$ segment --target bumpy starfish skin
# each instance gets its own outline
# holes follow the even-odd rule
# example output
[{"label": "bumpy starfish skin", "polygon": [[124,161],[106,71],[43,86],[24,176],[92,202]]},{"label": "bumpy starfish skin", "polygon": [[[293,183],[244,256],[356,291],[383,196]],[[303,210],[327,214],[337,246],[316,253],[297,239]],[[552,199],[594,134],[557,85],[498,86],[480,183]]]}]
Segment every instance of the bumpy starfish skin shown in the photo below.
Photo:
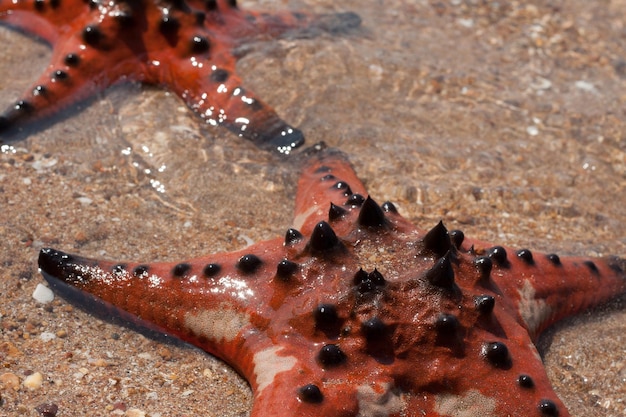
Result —
[{"label": "bumpy starfish skin", "polygon": [[85,259],[50,249],[41,250],[39,265],[44,276],[57,291],[88,301],[91,310],[102,299],[106,308],[124,311],[225,360],[248,380],[254,393],[253,417],[279,416],[481,416],[568,416],[567,410],[553,391],[533,342],[542,329],[560,319],[626,291],[626,262],[618,258],[587,259],[509,249],[466,238],[458,231],[447,231],[441,222],[426,233],[405,220],[390,202],[380,206],[369,197],[344,155],[328,149],[316,154],[306,163],[298,185],[294,225],[283,238],[258,243],[240,251],[207,256],[179,263],[123,264]]},{"label": "bumpy starfish skin", "polygon": [[361,20],[353,13],[318,15],[285,12],[274,14],[241,11],[233,0],[0,0],[0,20],[43,39],[54,46],[51,63],[38,80],[13,106],[0,116],[0,134],[35,118],[47,116],[70,104],[90,96],[118,82],[133,80],[167,87],[181,97],[195,112],[212,124],[223,124],[236,133],[253,141],[261,146],[286,152],[304,142],[301,132],[282,121],[272,109],[243,87],[240,79],[234,72],[237,58],[232,49],[259,36],[274,37],[297,28],[310,27],[336,32],[357,26]]}]

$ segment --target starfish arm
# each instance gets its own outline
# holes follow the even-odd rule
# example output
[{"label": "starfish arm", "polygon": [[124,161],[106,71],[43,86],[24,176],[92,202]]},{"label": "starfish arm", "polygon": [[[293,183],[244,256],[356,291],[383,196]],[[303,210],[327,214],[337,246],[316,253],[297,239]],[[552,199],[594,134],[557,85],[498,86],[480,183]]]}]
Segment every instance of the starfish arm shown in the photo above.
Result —
[{"label": "starfish arm", "polygon": [[[144,66],[137,49],[141,49],[141,43],[136,41],[128,42],[119,35],[125,31],[124,22],[120,15],[99,19],[100,12],[92,12],[78,15],[72,26],[85,28],[81,31],[72,31],[67,25],[55,41],[50,64],[39,78],[22,96],[16,103],[0,115],[0,134],[18,125],[53,115],[74,103],[79,102],[97,93],[122,80],[144,81]],[[115,6],[110,9],[111,15],[122,11]]]},{"label": "starfish arm", "polygon": [[[134,57],[120,49],[105,59],[91,49],[81,50],[80,41],[70,36],[62,49],[55,49],[50,64],[35,83],[8,109],[0,117],[0,134],[18,125],[24,124],[38,119],[52,116],[73,104],[89,98],[121,80],[131,80],[135,78],[125,68],[140,65]],[[113,56],[117,57],[117,64],[112,66],[108,61]],[[75,70],[78,65],[81,71]],[[67,53],[66,50],[77,51]]]},{"label": "starfish arm", "polygon": [[214,126],[223,125],[237,135],[250,140],[259,147],[287,154],[304,142],[304,137],[301,131],[284,122],[271,107],[262,101],[251,91],[243,87],[240,77],[229,69],[235,66],[234,58],[225,51],[220,51],[217,47],[205,53],[206,57],[199,54],[192,58],[188,57],[182,58],[177,66],[158,78],[185,101],[189,107],[208,123]]},{"label": "starfish arm", "polygon": [[223,125],[238,135],[251,140],[260,147],[287,154],[304,142],[303,133],[282,120],[275,112],[252,93],[243,88],[241,80],[235,73],[237,47],[258,37],[275,38],[288,31],[317,29],[335,34],[347,31],[359,25],[361,20],[353,13],[323,15],[283,12],[273,13],[240,11],[235,1],[118,0],[107,1],[57,0],[0,0],[0,20],[46,39],[53,47],[52,62],[47,71],[16,103],[0,115],[0,135],[39,118],[49,116],[70,104],[84,99],[122,80],[143,82],[169,88],[182,98],[190,108],[213,125]]},{"label": "starfish arm", "polygon": [[[44,1],[40,0],[0,0],[0,21],[5,23],[22,31],[33,34],[43,39],[50,44],[54,44],[66,23],[64,20],[64,15],[59,13],[59,9],[61,5],[59,0],[48,0]],[[77,16],[89,9],[89,7],[83,0],[63,0],[63,8],[64,12],[72,13]]]},{"label": "starfish arm", "polygon": [[504,297],[515,301],[515,308],[520,320],[527,328],[532,337],[536,338],[546,328],[565,317],[604,303],[618,295],[626,292],[626,260],[616,257],[594,258],[559,256],[553,253],[547,254],[532,252],[528,249],[515,249],[492,245],[478,240],[466,239],[463,243],[461,250],[470,250],[482,259],[488,259],[493,268],[491,274],[492,279]]},{"label": "starfish arm", "polygon": [[[260,247],[253,246],[242,251],[225,254],[217,254],[177,263],[116,263],[82,258],[47,248],[41,252],[39,263],[40,269],[51,286],[78,303],[94,309],[96,300],[104,309],[104,316],[120,316],[126,321],[177,337],[221,358],[230,363],[255,386],[256,379],[253,358],[250,352],[257,351],[265,344],[263,330],[267,328],[271,313],[268,299],[272,294],[271,288],[276,274],[276,266],[285,254],[281,244],[272,245],[274,250],[267,249],[267,241]],[[252,253],[263,254],[262,260]],[[79,290],[71,293],[72,288]]]}]

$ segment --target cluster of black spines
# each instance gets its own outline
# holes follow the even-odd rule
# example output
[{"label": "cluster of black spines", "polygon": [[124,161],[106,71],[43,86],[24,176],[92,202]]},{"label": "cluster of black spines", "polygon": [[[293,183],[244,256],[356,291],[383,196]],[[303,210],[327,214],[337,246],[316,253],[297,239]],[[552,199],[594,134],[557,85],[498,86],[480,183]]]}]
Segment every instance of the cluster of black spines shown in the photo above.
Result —
[{"label": "cluster of black spines", "polygon": [[386,282],[382,274],[376,269],[368,273],[361,268],[355,275],[353,279],[353,282],[358,293],[361,294],[365,294],[372,293],[379,289],[381,289],[385,286]]}]

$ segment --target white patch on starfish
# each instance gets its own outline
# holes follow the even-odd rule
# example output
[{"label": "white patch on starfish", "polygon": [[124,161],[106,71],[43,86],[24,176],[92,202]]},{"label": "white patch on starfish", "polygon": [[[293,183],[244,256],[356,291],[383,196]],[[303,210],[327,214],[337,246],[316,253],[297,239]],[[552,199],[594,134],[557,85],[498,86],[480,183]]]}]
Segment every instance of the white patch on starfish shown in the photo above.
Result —
[{"label": "white patch on starfish", "polygon": [[253,356],[254,372],[259,393],[272,384],[275,378],[278,373],[292,370],[298,361],[294,356],[282,356],[278,354],[283,348],[278,346],[273,346],[256,353]]},{"label": "white patch on starfish", "polygon": [[196,335],[206,337],[215,342],[220,342],[224,341],[229,342],[233,341],[243,328],[250,325],[250,319],[248,315],[228,308],[227,304],[222,304],[217,309],[207,310],[203,310],[198,313],[190,312],[185,315],[185,326]]},{"label": "white patch on starfish", "polygon": [[357,388],[357,399],[359,408],[358,413],[358,417],[387,417],[393,414],[397,414],[405,409],[405,404],[399,393],[392,391],[390,383],[385,383],[375,389],[370,385],[362,385]]},{"label": "white patch on starfish", "polygon": [[536,299],[535,295],[536,292],[530,281],[525,280],[522,288],[518,291],[521,298],[519,304],[519,313],[524,321],[531,335],[535,335],[543,323],[545,323],[552,313],[550,306],[542,299]]},{"label": "white patch on starfish", "polygon": [[436,396],[435,403],[435,411],[442,416],[457,417],[474,417],[478,416],[485,417],[496,417],[495,409],[496,407],[496,399],[482,395],[478,390],[469,390],[463,396],[447,393]]},{"label": "white patch on starfish", "polygon": [[296,230],[300,230],[308,218],[313,214],[320,208],[315,205],[314,205],[304,212],[301,213],[296,215],[293,221],[293,226]]}]

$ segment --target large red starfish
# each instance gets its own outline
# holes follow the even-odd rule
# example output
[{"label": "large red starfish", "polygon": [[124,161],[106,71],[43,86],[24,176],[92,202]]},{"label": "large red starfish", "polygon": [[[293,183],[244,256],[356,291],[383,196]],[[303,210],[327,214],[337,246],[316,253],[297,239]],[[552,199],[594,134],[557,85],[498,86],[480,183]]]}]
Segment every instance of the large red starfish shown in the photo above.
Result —
[{"label": "large red starfish", "polygon": [[212,255],[177,263],[138,264],[94,261],[50,249],[42,249],[38,263],[44,276],[55,289],[88,302],[91,310],[97,305],[126,312],[225,360],[248,380],[254,393],[253,417],[285,415],[302,416],[568,416],[568,412],[552,390],[534,343],[539,333],[555,321],[626,291],[626,261],[619,258],[588,259],[516,250],[465,238],[461,231],[447,231],[441,222],[426,233],[405,220],[391,203],[377,204],[371,199],[344,156],[336,151],[326,150],[314,155],[306,164],[298,185],[294,226],[284,237],[256,244],[241,251]]},{"label": "large red starfish", "polygon": [[34,85],[11,107],[0,116],[0,135],[31,120],[52,114],[74,102],[84,99],[116,83],[134,81],[164,86],[176,93],[197,113],[210,124],[227,126],[231,130],[263,147],[286,153],[303,142],[303,133],[282,121],[274,111],[242,86],[241,80],[234,72],[237,58],[233,52],[236,47],[259,36],[274,37],[296,28],[312,27],[335,32],[358,26],[360,19],[353,13],[322,15],[283,12],[276,14],[241,11],[234,0],[0,0],[0,20],[29,33],[35,34],[53,45],[51,63]]}]

